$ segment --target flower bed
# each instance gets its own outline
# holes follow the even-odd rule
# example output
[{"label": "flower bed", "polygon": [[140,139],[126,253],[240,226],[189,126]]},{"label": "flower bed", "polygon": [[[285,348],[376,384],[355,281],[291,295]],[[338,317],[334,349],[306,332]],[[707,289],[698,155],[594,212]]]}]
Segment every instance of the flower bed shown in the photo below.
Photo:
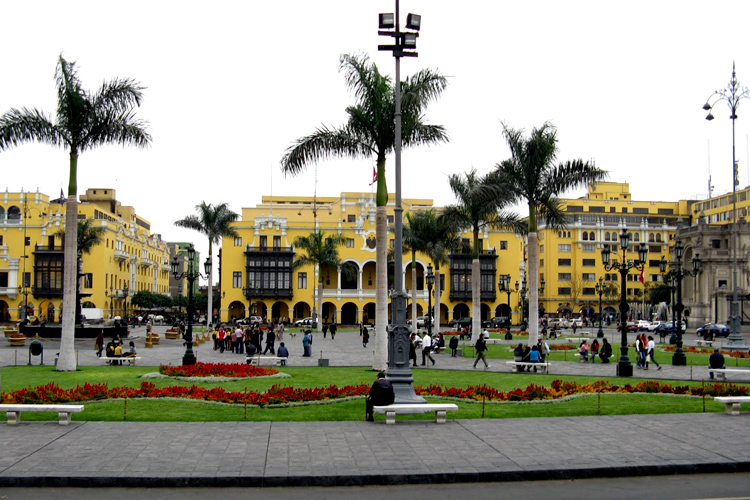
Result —
[{"label": "flower bed", "polygon": [[[698,348],[690,346],[683,346],[683,352],[687,353],[710,354],[714,352],[714,348]],[[732,357],[744,359],[745,358],[750,358],[750,353],[743,351],[729,351],[721,350],[720,352],[725,355]],[[662,349],[667,352],[674,352],[677,346],[671,345],[667,346]]]},{"label": "flower bed", "polygon": [[[248,404],[261,406],[295,403],[312,403],[368,395],[369,385],[363,384],[339,388],[334,385],[321,388],[304,389],[274,385],[266,392],[250,392],[227,391],[222,388],[204,388],[193,385],[157,388],[151,382],[143,382],[139,388],[123,387],[108,388],[106,384],[86,384],[67,390],[61,389],[53,383],[3,394],[0,400],[5,403],[37,404],[78,402],[122,398],[179,398],[233,404]],[[431,385],[425,388],[415,387],[416,394],[423,396],[444,397],[476,401],[486,400],[491,402],[553,400],[576,395],[598,393],[645,393],[702,396],[725,396],[750,395],[750,387],[731,384],[715,384],[700,386],[674,386],[653,381],[642,382],[635,385],[626,384],[621,386],[602,381],[585,384],[573,382],[564,382],[558,379],[553,381],[550,387],[534,385],[509,391],[501,391],[488,386],[470,386],[464,389]]]},{"label": "flower bed", "polygon": [[578,348],[579,347],[574,344],[554,344],[549,346],[550,351],[558,351],[577,350]]},{"label": "flower bed", "polygon": [[192,365],[182,366],[177,366],[161,365],[159,371],[163,375],[186,377],[206,377],[217,376],[233,378],[241,378],[265,376],[273,375],[279,372],[275,369],[270,367],[261,367],[253,365],[241,364],[204,363],[198,362]]}]

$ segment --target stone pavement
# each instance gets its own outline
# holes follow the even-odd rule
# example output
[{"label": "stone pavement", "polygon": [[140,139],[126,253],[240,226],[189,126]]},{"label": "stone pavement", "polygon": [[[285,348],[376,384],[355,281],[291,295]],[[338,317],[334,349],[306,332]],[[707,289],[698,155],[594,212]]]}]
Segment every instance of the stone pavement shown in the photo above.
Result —
[{"label": "stone pavement", "polygon": [[[348,485],[461,482],[577,478],[686,473],[750,471],[750,411],[733,417],[722,413],[483,420],[462,420],[451,415],[444,426],[425,421],[399,421],[392,427],[382,422],[263,422],[193,423],[75,422],[66,427],[52,422],[25,422],[13,427],[0,422],[0,486],[245,486]],[[373,355],[372,344],[364,349],[356,332],[340,332],[334,340],[316,335],[313,345],[314,358],[301,358],[301,336],[284,338],[290,346],[292,365],[315,366],[321,351],[331,366],[369,366]],[[150,349],[143,347],[144,328],[134,328],[131,334],[146,365],[179,364],[184,350],[181,341],[165,341]],[[670,379],[706,378],[706,367],[672,367],[665,356],[663,370],[637,371],[635,376]],[[555,362],[551,374],[614,375],[615,365]],[[0,347],[0,367],[27,363],[29,350],[4,347]],[[473,360],[441,354],[435,367],[414,369],[472,369]],[[216,362],[244,359],[239,355],[215,352],[208,343],[197,348],[199,361]],[[77,343],[80,365],[97,365],[91,339]],[[45,364],[52,364],[58,343],[45,340]],[[502,360],[491,360],[491,371],[510,371]],[[617,334],[608,330],[610,339]]]}]

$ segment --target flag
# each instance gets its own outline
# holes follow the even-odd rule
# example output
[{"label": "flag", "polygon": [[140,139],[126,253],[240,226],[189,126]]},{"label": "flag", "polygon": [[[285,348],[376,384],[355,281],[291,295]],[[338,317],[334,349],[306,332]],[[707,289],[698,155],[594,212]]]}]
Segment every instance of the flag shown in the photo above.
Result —
[{"label": "flag", "polygon": [[377,172],[375,167],[373,165],[373,178],[372,182],[368,185],[372,185],[375,184],[377,181]]},{"label": "flag", "polygon": [[644,275],[645,269],[642,269],[639,276],[638,280],[643,284],[645,283]]}]

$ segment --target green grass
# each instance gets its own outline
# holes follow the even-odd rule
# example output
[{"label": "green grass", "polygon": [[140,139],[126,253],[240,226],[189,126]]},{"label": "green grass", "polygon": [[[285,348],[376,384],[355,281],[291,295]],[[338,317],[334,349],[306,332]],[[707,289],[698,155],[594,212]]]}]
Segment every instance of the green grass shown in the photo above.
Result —
[{"label": "green grass", "polygon": [[[82,414],[73,414],[73,420],[88,421],[232,421],[338,421],[363,419],[364,404],[362,400],[282,408],[246,408],[242,406],[209,404],[201,402],[151,399],[147,400],[132,399],[127,401],[112,401],[89,403]],[[703,400],[694,398],[647,394],[603,394],[541,404],[522,404],[516,403],[490,404],[459,402],[460,411],[453,414],[455,418],[518,418],[564,416],[636,414],[685,413],[703,412]],[[142,373],[157,371],[152,367],[81,367],[77,372],[57,372],[51,367],[5,367],[1,371],[4,392],[54,382],[62,388],[73,388],[86,382],[105,383],[110,386],[140,386]],[[252,379],[233,382],[195,384],[207,387],[220,386],[229,391],[262,391],[275,384],[298,387],[319,387],[334,384],[340,386],[373,382],[374,372],[367,368],[353,368],[285,367],[282,371],[292,376],[284,379]],[[433,384],[456,387],[485,384],[505,391],[525,387],[531,384],[549,386],[553,379],[586,383],[603,379],[598,377],[436,370],[414,370],[415,385],[422,386]],[[23,420],[56,420],[56,414],[38,413],[23,414]],[[150,379],[158,387],[191,384],[169,379]],[[723,406],[709,399],[705,401],[707,411],[716,412],[723,411]],[[401,419],[428,420],[434,417],[429,414],[399,417]],[[622,384],[623,380],[616,377],[604,378],[615,384]],[[700,385],[700,382],[679,381],[679,385]],[[627,379],[628,384],[635,384],[647,379]]]}]

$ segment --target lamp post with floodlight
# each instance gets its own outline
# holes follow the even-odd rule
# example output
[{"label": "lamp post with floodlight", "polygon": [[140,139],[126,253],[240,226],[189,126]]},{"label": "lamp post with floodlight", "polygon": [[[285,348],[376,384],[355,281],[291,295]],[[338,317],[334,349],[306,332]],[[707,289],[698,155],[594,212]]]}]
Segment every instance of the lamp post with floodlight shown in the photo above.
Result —
[{"label": "lamp post with floodlight", "polygon": [[186,277],[188,284],[188,297],[187,314],[188,314],[185,337],[186,350],[183,359],[183,365],[192,365],[196,363],[196,358],[193,348],[192,328],[195,313],[194,300],[194,284],[197,279],[201,277],[207,279],[211,268],[211,263],[208,257],[204,264],[205,277],[199,271],[196,266],[195,257],[195,249],[191,244],[187,249],[188,258],[187,261],[187,271],[180,272],[180,266],[176,254],[173,258],[171,264],[171,270],[175,280],[180,281]]}]

